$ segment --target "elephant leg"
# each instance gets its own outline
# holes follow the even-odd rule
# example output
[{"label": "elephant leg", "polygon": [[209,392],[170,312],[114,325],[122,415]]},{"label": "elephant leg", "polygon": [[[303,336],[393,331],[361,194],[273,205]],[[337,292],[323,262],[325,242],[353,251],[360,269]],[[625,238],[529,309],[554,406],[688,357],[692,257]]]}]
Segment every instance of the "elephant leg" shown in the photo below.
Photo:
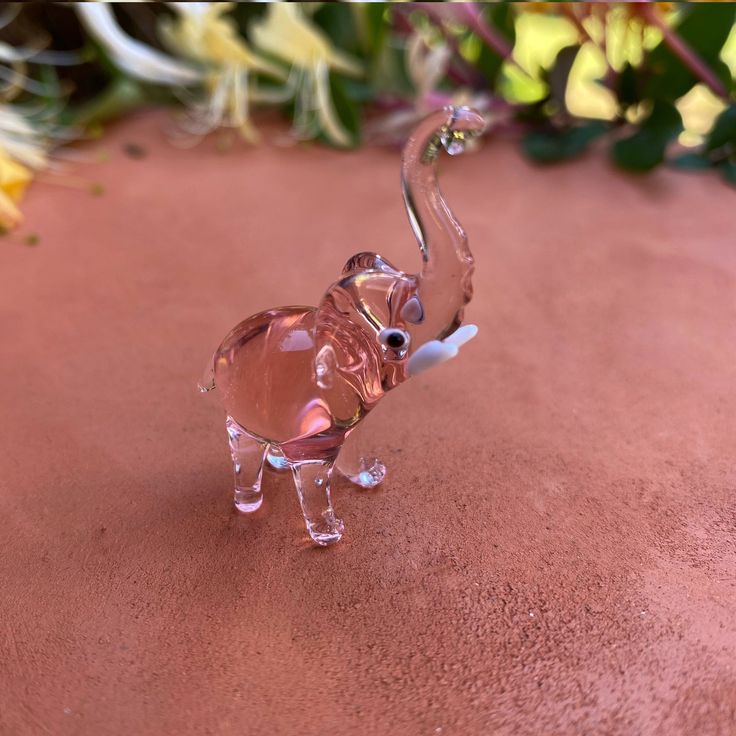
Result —
[{"label": "elephant leg", "polygon": [[257,440],[250,435],[232,418],[228,417],[226,421],[226,426],[233,463],[235,480],[234,497],[234,503],[237,510],[242,513],[248,513],[256,511],[262,504],[263,497],[261,489],[261,482],[265,456],[268,451],[268,445]]},{"label": "elephant leg", "polygon": [[336,465],[340,473],[353,483],[365,489],[374,488],[384,480],[386,473],[386,468],[383,462],[377,458],[365,452],[366,421],[365,419],[354,428],[341,448]]},{"label": "elephant leg", "polygon": [[266,456],[268,463],[273,469],[280,471],[288,469],[289,463],[281,449],[275,445],[269,445],[269,447]]},{"label": "elephant leg", "polygon": [[335,516],[331,500],[330,481],[334,462],[330,461],[304,461],[291,464],[292,471],[295,485],[308,533],[314,542],[322,546],[333,544],[341,538],[344,529],[343,522]]}]

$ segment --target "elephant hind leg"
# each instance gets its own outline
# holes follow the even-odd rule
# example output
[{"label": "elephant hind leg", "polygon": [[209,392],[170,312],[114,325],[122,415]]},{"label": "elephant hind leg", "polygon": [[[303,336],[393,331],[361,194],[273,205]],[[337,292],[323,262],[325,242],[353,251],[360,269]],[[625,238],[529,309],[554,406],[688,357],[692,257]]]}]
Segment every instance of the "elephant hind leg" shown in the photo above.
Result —
[{"label": "elephant hind leg", "polygon": [[289,462],[286,458],[283,452],[277,445],[270,444],[266,456],[267,461],[270,467],[277,471],[287,470],[289,467]]},{"label": "elephant hind leg", "polygon": [[353,429],[340,450],[336,464],[338,471],[350,481],[361,488],[370,489],[375,487],[383,481],[387,472],[386,467],[381,460],[365,452],[365,420]]},{"label": "elephant hind leg", "polygon": [[357,456],[352,463],[339,463],[338,468],[339,472],[346,477],[349,481],[358,486],[365,489],[371,489],[376,487],[384,480],[387,470],[383,462],[379,458],[371,457]]},{"label": "elephant hind leg", "polygon": [[234,494],[234,504],[237,510],[242,513],[250,513],[255,511],[261,506],[263,499],[261,484],[264,462],[265,457],[268,451],[268,444],[258,441],[249,434],[232,418],[228,417],[226,421],[226,426],[233,463],[235,483]]},{"label": "elephant hind leg", "polygon": [[342,536],[344,528],[343,521],[336,517],[332,506],[330,484],[334,462],[325,460],[310,460],[290,463],[297,493],[308,533],[314,542],[324,547],[339,541]]}]

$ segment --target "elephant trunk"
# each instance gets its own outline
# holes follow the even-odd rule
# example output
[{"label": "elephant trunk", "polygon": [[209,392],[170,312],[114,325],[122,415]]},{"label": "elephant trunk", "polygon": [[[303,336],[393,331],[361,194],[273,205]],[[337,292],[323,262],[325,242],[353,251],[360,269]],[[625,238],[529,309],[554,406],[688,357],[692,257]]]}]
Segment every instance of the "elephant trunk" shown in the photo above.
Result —
[{"label": "elephant trunk", "polygon": [[423,264],[419,280],[419,295],[424,309],[425,321],[419,328],[422,340],[441,339],[453,332],[462,321],[463,309],[472,297],[473,258],[468,246],[466,234],[443,198],[437,179],[437,159],[442,148],[454,155],[462,151],[466,141],[484,130],[484,119],[477,113],[465,107],[447,107],[430,115],[421,122],[404,148],[402,159],[402,189],[408,216],[422,254]]}]

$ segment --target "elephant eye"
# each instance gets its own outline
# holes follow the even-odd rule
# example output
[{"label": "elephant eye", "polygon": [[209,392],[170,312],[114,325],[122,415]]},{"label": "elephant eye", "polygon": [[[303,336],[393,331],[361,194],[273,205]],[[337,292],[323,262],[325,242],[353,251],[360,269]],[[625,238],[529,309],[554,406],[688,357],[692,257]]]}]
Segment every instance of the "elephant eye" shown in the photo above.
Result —
[{"label": "elephant eye", "polygon": [[379,341],[385,346],[395,350],[399,350],[406,347],[409,343],[410,337],[405,331],[395,328],[384,328],[379,334]]}]

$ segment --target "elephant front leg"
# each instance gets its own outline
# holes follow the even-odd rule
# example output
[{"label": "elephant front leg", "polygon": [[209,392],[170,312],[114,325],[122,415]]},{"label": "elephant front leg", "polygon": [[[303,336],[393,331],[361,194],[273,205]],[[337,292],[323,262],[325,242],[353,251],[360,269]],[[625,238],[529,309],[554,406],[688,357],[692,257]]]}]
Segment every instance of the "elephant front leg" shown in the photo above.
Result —
[{"label": "elephant front leg", "polygon": [[334,463],[330,461],[305,461],[291,464],[296,489],[303,514],[307,530],[313,541],[322,546],[330,545],[340,540],[344,528],[342,520],[336,517],[333,509],[331,500],[330,481]]},{"label": "elephant front leg", "polygon": [[258,441],[250,435],[232,418],[228,417],[226,421],[226,426],[233,463],[235,480],[234,497],[234,504],[237,510],[242,513],[250,513],[255,511],[261,506],[263,499],[261,487],[264,459],[268,450],[268,445]]}]

